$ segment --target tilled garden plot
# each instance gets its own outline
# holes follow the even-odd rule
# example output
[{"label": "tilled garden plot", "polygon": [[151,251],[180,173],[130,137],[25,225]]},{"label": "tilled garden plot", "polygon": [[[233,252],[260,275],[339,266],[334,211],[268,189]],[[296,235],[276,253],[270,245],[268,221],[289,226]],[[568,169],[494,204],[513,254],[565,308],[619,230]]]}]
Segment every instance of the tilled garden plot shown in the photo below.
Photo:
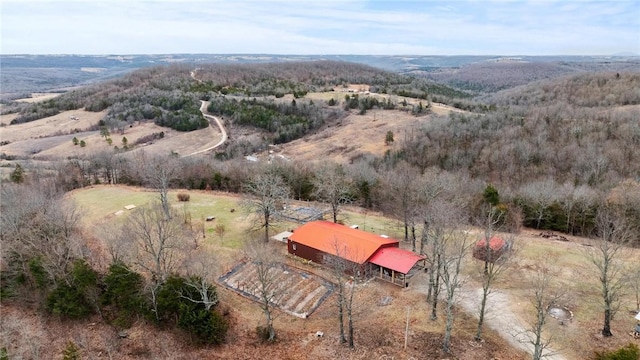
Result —
[{"label": "tilled garden plot", "polygon": [[261,283],[258,278],[256,265],[247,259],[233,267],[230,271],[219,278],[219,282],[242,295],[256,301],[260,301],[259,292],[263,287],[274,294],[272,304],[287,313],[298,317],[305,318],[318,308],[322,303],[334,291],[334,285],[327,280],[299,269],[292,268],[284,264],[280,263],[270,267],[269,271],[268,280]]}]

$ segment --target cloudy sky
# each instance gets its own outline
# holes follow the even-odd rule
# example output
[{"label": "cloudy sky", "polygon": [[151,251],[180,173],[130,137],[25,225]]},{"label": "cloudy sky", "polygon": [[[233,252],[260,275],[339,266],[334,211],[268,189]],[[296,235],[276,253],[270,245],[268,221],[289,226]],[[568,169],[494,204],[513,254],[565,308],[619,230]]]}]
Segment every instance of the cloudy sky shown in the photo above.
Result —
[{"label": "cloudy sky", "polygon": [[83,0],[68,1],[46,0],[0,0],[1,54],[157,54],[180,53],[243,54],[353,54],[376,55],[583,55],[640,54],[640,0],[612,0],[598,1],[576,0],[462,0],[440,1],[421,0],[407,1],[377,0],[301,0],[293,1],[197,0],[193,1]]}]

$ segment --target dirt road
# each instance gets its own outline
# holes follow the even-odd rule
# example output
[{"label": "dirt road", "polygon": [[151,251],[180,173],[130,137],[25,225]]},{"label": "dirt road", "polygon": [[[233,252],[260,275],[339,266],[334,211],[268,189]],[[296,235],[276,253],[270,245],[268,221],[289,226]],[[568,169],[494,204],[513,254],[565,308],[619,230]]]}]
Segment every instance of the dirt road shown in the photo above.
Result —
[{"label": "dirt road", "polygon": [[[526,332],[527,324],[514,313],[511,308],[514,304],[507,294],[496,290],[489,294],[486,308],[488,309],[485,314],[485,325],[497,332],[514,347],[522,349],[533,354],[533,346],[530,342],[529,334]],[[460,290],[457,302],[467,313],[475,315],[479,312],[482,289],[473,287],[467,284]],[[544,352],[545,359],[554,360],[568,360],[563,356],[552,349]]]},{"label": "dirt road", "polygon": [[208,107],[208,102],[201,100],[201,105],[200,110],[205,118],[210,122],[215,121],[219,128],[222,136],[221,140],[216,144],[183,156],[186,157],[210,151],[220,146],[226,142],[228,138],[227,133],[220,119],[211,115],[206,112],[207,105]]},{"label": "dirt road", "polygon": [[[513,302],[506,293],[495,291],[489,295],[486,306],[488,310],[485,315],[485,325],[497,332],[514,347],[521,349],[533,354],[533,347],[530,343],[526,330],[527,324],[514,313],[511,309]],[[459,291],[456,297],[456,304],[466,312],[477,317],[482,293],[482,289],[467,282]],[[426,295],[428,287],[428,279],[426,274],[421,274],[412,280],[411,288]],[[548,351],[544,351],[545,359],[552,360],[569,360],[552,349]]]}]

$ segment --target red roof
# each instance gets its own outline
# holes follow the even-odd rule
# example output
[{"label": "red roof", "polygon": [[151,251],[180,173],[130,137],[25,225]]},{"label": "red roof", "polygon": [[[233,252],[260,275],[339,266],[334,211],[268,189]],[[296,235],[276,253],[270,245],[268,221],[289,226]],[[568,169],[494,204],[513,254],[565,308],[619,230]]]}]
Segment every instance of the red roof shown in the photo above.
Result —
[{"label": "red roof", "polygon": [[[505,244],[505,242],[502,238],[498,237],[492,237],[489,242],[489,246],[493,251],[497,251],[501,249]],[[479,240],[475,245],[476,248],[484,248],[486,245],[486,238],[482,238],[484,239]]]},{"label": "red roof", "polygon": [[374,264],[396,271],[407,274],[418,261],[425,259],[425,256],[421,256],[410,251],[393,247],[386,248],[383,248],[379,250],[373,255],[369,261]]},{"label": "red roof", "polygon": [[381,236],[327,221],[320,220],[307,223],[296,229],[289,239],[295,242],[321,251],[335,256],[339,256],[355,263],[364,264],[379,248],[389,246],[398,246],[398,240],[387,238]]}]

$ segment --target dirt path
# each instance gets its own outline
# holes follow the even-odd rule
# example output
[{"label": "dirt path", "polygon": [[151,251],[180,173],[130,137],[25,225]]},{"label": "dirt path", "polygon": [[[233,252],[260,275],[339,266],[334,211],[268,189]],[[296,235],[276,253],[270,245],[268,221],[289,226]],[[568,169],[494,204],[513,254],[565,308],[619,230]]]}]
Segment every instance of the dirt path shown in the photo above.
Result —
[{"label": "dirt path", "polygon": [[[526,323],[515,314],[511,309],[513,302],[506,293],[495,291],[489,295],[487,302],[487,309],[500,309],[499,311],[495,310],[488,310],[485,315],[485,325],[497,332],[510,344],[515,348],[524,350],[532,354],[533,352],[533,347],[528,340],[526,330]],[[456,302],[464,311],[476,317],[479,310],[480,302],[482,293],[482,289],[474,285],[467,283],[458,291]],[[428,277],[424,274],[420,274],[412,279],[410,288],[426,295],[428,287]],[[544,352],[546,360],[568,360],[563,356],[552,349]]]},{"label": "dirt path", "polygon": [[[506,293],[495,290],[488,296],[485,317],[485,325],[497,332],[514,347],[522,349],[533,354],[533,346],[530,342],[529,335],[526,331],[527,324],[515,314],[511,309],[513,302]],[[482,294],[482,289],[466,284],[460,291],[457,301],[458,305],[463,308],[466,312],[475,316],[479,311]],[[545,351],[545,359],[554,360],[567,360],[566,358],[552,349]]]},{"label": "dirt path", "polygon": [[186,157],[207,152],[216,148],[220,146],[226,142],[228,138],[227,133],[220,119],[211,115],[206,112],[207,105],[208,107],[208,102],[201,100],[201,105],[200,110],[205,118],[210,122],[215,121],[219,128],[222,136],[221,140],[214,145],[205,148],[183,156]]}]

